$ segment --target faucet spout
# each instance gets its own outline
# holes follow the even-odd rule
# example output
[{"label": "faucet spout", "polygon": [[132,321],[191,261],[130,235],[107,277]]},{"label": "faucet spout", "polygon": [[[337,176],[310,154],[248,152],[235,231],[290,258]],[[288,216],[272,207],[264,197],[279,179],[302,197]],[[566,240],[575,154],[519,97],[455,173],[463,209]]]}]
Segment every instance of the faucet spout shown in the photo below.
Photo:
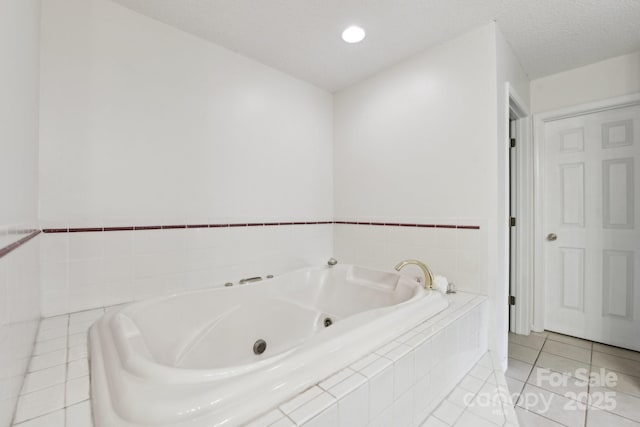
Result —
[{"label": "faucet spout", "polygon": [[395,270],[399,271],[403,268],[408,265],[415,265],[419,267],[423,272],[425,277],[424,288],[427,289],[433,289],[433,274],[426,264],[418,260],[412,259],[408,259],[400,262],[395,266]]}]

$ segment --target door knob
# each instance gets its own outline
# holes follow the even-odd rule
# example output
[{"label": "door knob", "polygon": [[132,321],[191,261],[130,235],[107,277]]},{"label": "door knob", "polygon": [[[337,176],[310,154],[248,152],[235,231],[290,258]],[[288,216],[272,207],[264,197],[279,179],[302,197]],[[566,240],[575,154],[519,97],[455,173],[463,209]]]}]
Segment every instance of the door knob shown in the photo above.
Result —
[{"label": "door knob", "polygon": [[553,233],[549,233],[551,234],[548,234],[547,239],[549,241],[555,241],[557,239],[557,235]]}]

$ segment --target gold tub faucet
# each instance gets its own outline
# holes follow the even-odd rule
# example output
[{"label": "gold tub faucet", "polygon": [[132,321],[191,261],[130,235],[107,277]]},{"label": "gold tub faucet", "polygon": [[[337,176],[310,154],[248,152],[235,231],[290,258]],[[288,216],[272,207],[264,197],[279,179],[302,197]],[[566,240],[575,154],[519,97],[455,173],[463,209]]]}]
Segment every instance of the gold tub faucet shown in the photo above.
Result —
[{"label": "gold tub faucet", "polygon": [[403,268],[408,265],[415,265],[422,269],[425,277],[424,288],[427,289],[433,289],[433,275],[431,271],[427,266],[427,265],[422,262],[418,260],[412,259],[408,259],[400,262],[395,266],[395,270],[399,271]]}]

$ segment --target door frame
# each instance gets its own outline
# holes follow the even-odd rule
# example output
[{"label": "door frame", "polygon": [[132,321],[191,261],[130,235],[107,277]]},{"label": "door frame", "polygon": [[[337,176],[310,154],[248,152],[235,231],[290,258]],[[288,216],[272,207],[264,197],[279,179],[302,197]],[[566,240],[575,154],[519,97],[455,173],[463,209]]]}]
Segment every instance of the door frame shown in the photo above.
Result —
[{"label": "door frame", "polygon": [[543,227],[545,222],[545,210],[543,193],[545,173],[544,164],[546,139],[545,138],[545,127],[547,123],[554,121],[588,114],[640,105],[640,92],[633,94],[605,99],[533,115],[534,126],[533,130],[534,168],[534,197],[533,202],[535,211],[534,226],[535,233],[533,238],[534,246],[534,270],[533,293],[533,331],[543,331],[545,327],[544,321],[545,313],[545,282],[544,241],[545,231]]},{"label": "door frame", "polygon": [[[531,116],[528,106],[517,93],[512,86],[507,83],[508,105],[507,116],[515,116],[515,125],[517,145],[516,156],[516,195],[515,262],[510,268],[515,270],[513,275],[509,275],[509,280],[516,279],[512,291],[517,303],[513,310],[515,329],[509,325],[511,332],[528,335],[531,329],[532,303],[531,292],[533,277],[533,246],[532,242],[533,232],[533,152],[531,140]],[[511,246],[508,244],[508,263],[511,263]],[[510,181],[510,171],[509,162],[507,162],[507,176]],[[510,147],[509,132],[507,132],[507,147]],[[508,221],[509,212],[505,214]],[[509,151],[506,158],[509,159],[510,153]],[[510,236],[511,231],[509,226],[508,232]],[[507,188],[510,182],[506,182]],[[506,194],[510,196],[508,189]],[[509,200],[506,207],[509,208]]]}]

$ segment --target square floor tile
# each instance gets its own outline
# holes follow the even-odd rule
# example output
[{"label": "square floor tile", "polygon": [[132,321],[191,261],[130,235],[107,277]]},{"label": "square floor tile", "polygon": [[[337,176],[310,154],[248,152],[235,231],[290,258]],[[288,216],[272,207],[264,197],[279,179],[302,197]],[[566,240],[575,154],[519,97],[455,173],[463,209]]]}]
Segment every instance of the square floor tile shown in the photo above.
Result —
[{"label": "square floor tile", "polygon": [[577,377],[556,372],[546,368],[535,367],[528,380],[528,383],[568,398],[573,400],[577,400],[581,402],[586,402],[588,390],[589,380],[588,373]]},{"label": "square floor tile", "polygon": [[63,327],[57,327],[49,329],[41,330],[38,332],[37,339],[38,342],[42,341],[46,341],[57,338],[64,337],[67,335],[67,326]]},{"label": "square floor tile", "polygon": [[17,423],[41,416],[55,411],[64,407],[64,392],[65,388],[64,384],[59,384],[54,386],[23,395],[19,398],[14,421]]},{"label": "square floor tile", "polygon": [[591,385],[594,387],[606,387],[613,390],[628,394],[633,396],[640,397],[640,377],[631,376],[600,367],[592,366],[591,371]]},{"label": "square floor tile", "polygon": [[86,333],[76,333],[78,334],[73,334],[69,335],[68,340],[68,345],[69,347],[73,347],[81,345],[87,345],[87,340],[88,334]]},{"label": "square floor tile", "polygon": [[634,421],[626,418],[624,418],[606,411],[595,408],[589,408],[587,414],[586,427],[640,427],[640,423]]},{"label": "square floor tile", "polygon": [[93,424],[90,404],[88,400],[84,402],[80,403],[66,408],[66,427],[91,427]]},{"label": "square floor tile", "polygon": [[18,424],[14,424],[15,427],[65,427],[65,413],[64,409],[56,411]]},{"label": "square floor tile", "polygon": [[79,346],[70,347],[68,350],[68,360],[69,362],[80,359],[89,357],[88,356],[88,350],[87,345],[77,345]]},{"label": "square floor tile", "polygon": [[536,363],[536,367],[547,368],[560,373],[571,375],[575,375],[580,371],[588,372],[590,367],[588,363],[587,364],[571,359],[542,351]]},{"label": "square floor tile", "polygon": [[509,343],[508,348],[508,357],[514,359],[530,364],[533,364],[538,356],[539,352],[538,350],[525,346],[514,343]]},{"label": "square floor tile", "polygon": [[457,427],[496,427],[496,425],[487,420],[486,420],[471,412],[471,411],[466,410],[458,420],[455,425]]},{"label": "square floor tile", "polygon": [[446,401],[447,400],[456,405],[464,408],[471,402],[472,402],[474,398],[478,391],[473,392],[465,389],[459,386],[458,386],[446,397]]},{"label": "square floor tile", "polygon": [[79,359],[68,363],[67,368],[67,380],[81,377],[89,375],[89,366],[88,359],[84,358],[83,359]]},{"label": "square floor tile", "polygon": [[477,364],[477,365],[472,368],[471,371],[469,371],[468,375],[476,378],[483,381],[486,381],[488,377],[492,374],[493,370],[491,369]]},{"label": "square floor tile", "polygon": [[32,356],[29,366],[29,372],[37,371],[66,363],[67,350],[68,349],[65,348],[37,356]]},{"label": "square floor tile", "polygon": [[525,383],[516,379],[508,377],[507,376],[506,380],[508,388],[512,398],[513,404],[516,404],[521,393],[524,387]]},{"label": "square floor tile", "polygon": [[460,417],[464,410],[464,408],[454,404],[447,400],[444,400],[438,407],[434,412],[433,415],[439,419],[445,422],[450,425],[454,425],[456,420]]},{"label": "square floor tile", "polygon": [[545,342],[542,351],[578,361],[584,363],[589,364],[591,361],[591,350],[586,348],[580,347],[574,345],[552,340],[550,339]]},{"label": "square floor tile", "polygon": [[70,325],[82,323],[93,322],[97,320],[105,314],[105,311],[102,307],[97,309],[93,309],[79,312],[72,313],[70,314],[69,323]]},{"label": "square floor tile", "polygon": [[40,322],[39,326],[39,330],[45,330],[59,328],[67,328],[69,321],[69,315],[61,315],[59,316],[51,317],[47,318],[43,318]]},{"label": "square floor tile", "polygon": [[66,365],[60,365],[53,367],[26,374],[21,394],[31,393],[38,390],[50,387],[57,384],[64,383],[65,381]]},{"label": "square floor tile", "polygon": [[584,427],[586,411],[586,405],[581,403],[556,394],[527,383],[518,402],[518,406],[570,427]]},{"label": "square floor tile", "polygon": [[571,336],[548,331],[547,340],[551,340],[561,342],[588,349],[592,349],[592,342],[587,340]]},{"label": "square floor tile", "polygon": [[468,391],[473,393],[477,393],[483,385],[483,381],[475,377],[470,375],[466,375],[463,379],[458,386]]},{"label": "square floor tile", "polygon": [[33,353],[34,356],[41,355],[55,351],[65,349],[67,348],[67,336],[65,336],[45,341],[36,342]]},{"label": "square floor tile", "polygon": [[88,321],[90,322],[86,322],[71,324],[69,326],[69,333],[70,335],[82,333],[86,334],[91,326],[96,322],[94,321]]},{"label": "square floor tile", "polygon": [[89,389],[90,385],[89,376],[84,376],[86,377],[82,377],[70,380],[66,384],[66,406],[70,406],[83,401],[89,399]]},{"label": "square floor tile", "polygon": [[640,377],[640,361],[630,359],[621,357],[615,355],[597,352],[593,352],[592,359],[592,365],[594,366],[603,367],[629,375]]},{"label": "square floor tile", "polygon": [[430,416],[424,423],[419,426],[422,427],[449,427],[449,425],[442,421],[438,419],[434,416]]},{"label": "square floor tile", "polygon": [[[516,407],[515,410],[519,423],[520,427],[560,427],[563,425],[533,412],[531,412],[520,407]],[[597,427],[603,427],[602,425]]]},{"label": "square floor tile", "polygon": [[595,407],[635,421],[640,423],[640,398],[622,393],[613,391],[609,389],[601,387],[592,387],[589,391],[591,405]]},{"label": "square floor tile", "polygon": [[508,361],[508,367],[505,376],[521,381],[525,382],[529,376],[533,366],[530,364],[525,363],[518,360],[509,358]]},{"label": "square floor tile", "polygon": [[512,343],[521,345],[526,346],[532,348],[536,350],[540,350],[545,342],[546,337],[532,334],[528,335],[522,335],[511,333],[509,333],[509,342]]},{"label": "square floor tile", "polygon": [[610,354],[617,356],[634,360],[640,361],[640,352],[607,345],[602,344],[598,343],[593,343],[593,351]]}]

